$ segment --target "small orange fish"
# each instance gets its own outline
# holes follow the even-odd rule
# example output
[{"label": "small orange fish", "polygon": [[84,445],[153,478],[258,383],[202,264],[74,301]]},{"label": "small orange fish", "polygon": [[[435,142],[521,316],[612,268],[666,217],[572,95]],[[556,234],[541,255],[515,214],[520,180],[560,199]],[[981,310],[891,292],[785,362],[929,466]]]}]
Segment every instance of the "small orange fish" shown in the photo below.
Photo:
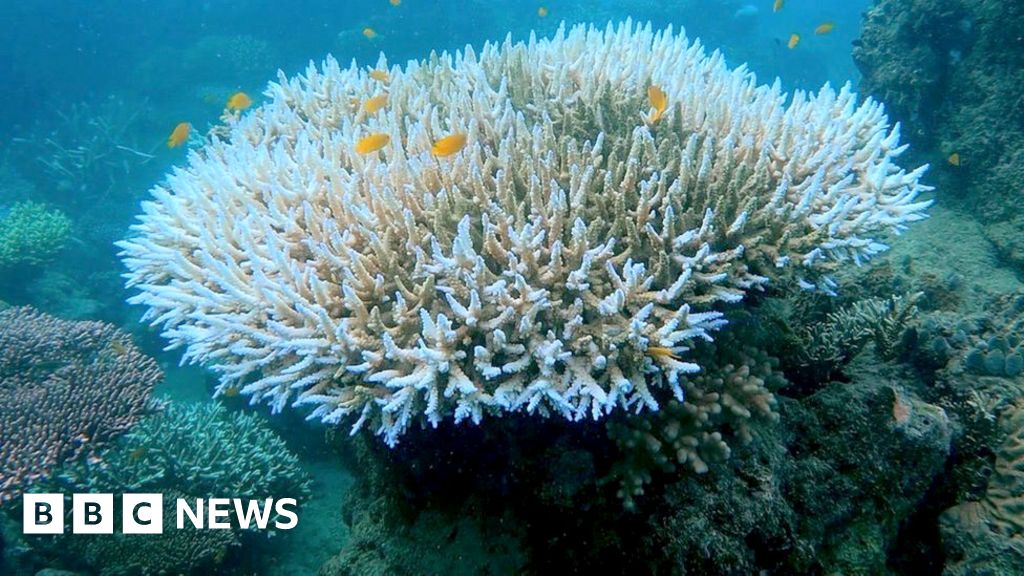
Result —
[{"label": "small orange fish", "polygon": [[187,122],[182,122],[177,124],[170,135],[167,140],[167,148],[175,148],[186,142],[191,131],[191,124]]},{"label": "small orange fish", "polygon": [[670,348],[663,347],[657,346],[650,346],[647,350],[650,355],[657,358],[669,358],[677,360],[679,359]]},{"label": "small orange fish", "polygon": [[784,0],[775,0],[773,6],[773,12],[778,12],[783,8],[784,4]]},{"label": "small orange fish", "polygon": [[792,50],[799,44],[800,40],[800,36],[794,33],[790,37],[787,43],[787,47]]},{"label": "small orange fish", "polygon": [[389,0],[389,1],[391,5],[396,7],[400,5],[401,5],[401,0]]},{"label": "small orange fish", "polygon": [[951,166],[958,167],[961,165],[961,159],[959,153],[955,152],[948,156],[947,161]]},{"label": "small orange fish", "polygon": [[375,39],[378,35],[374,29],[370,27],[365,27],[362,31],[362,35],[366,38],[370,40]]},{"label": "small orange fish", "polygon": [[815,27],[814,31],[816,35],[822,35],[830,33],[835,27],[835,24],[832,22],[825,22]]},{"label": "small orange fish", "polygon": [[467,141],[467,135],[464,133],[455,133],[442,138],[434,142],[431,150],[433,155],[439,157],[445,157],[453,155],[463,149]]},{"label": "small orange fish", "polygon": [[385,107],[388,103],[388,94],[381,94],[368,99],[363,105],[364,111],[368,114],[373,114]]},{"label": "small orange fish", "polygon": [[233,398],[239,396],[240,390],[238,386],[231,386],[223,390],[222,395],[228,398]]},{"label": "small orange fish", "polygon": [[549,12],[548,10],[545,6],[541,6],[537,9],[537,13],[539,17],[543,18],[547,16]]},{"label": "small orange fish", "polygon": [[378,151],[386,145],[387,145],[390,139],[389,135],[382,133],[372,133],[358,140],[355,146],[355,151],[359,154],[363,155]]},{"label": "small orange fish", "polygon": [[251,98],[244,92],[239,91],[233,94],[227,101],[226,108],[233,111],[240,111],[249,108],[252,104]]},{"label": "small orange fish", "polygon": [[372,79],[376,80],[383,83],[389,83],[389,76],[387,71],[374,69],[374,70],[369,71],[368,75]]},{"label": "small orange fish", "polygon": [[138,447],[129,452],[129,457],[130,461],[137,461],[143,458],[148,450],[144,447]]},{"label": "small orange fish", "polygon": [[659,121],[667,108],[668,103],[667,96],[659,86],[651,84],[648,88],[648,97],[653,110],[648,119],[650,124],[654,124]]}]

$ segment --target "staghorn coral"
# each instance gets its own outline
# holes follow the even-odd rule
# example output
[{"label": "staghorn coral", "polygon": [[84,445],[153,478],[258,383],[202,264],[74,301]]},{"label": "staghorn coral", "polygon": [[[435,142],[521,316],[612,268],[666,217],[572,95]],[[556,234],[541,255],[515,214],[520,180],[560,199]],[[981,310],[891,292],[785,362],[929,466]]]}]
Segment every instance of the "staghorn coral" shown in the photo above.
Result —
[{"label": "staghorn coral", "polygon": [[20,264],[37,265],[48,263],[63,249],[70,235],[71,222],[60,210],[48,210],[45,205],[29,201],[18,201],[0,220],[0,269],[7,268]]},{"label": "staghorn coral", "polygon": [[688,466],[698,473],[708,472],[708,462],[724,460],[730,455],[730,448],[726,440],[735,437],[744,445],[752,440],[751,425],[757,420],[776,421],[774,392],[786,383],[778,369],[778,361],[757,349],[727,339],[717,345],[703,347],[701,356],[710,360],[702,373],[684,380],[684,401],[671,400],[657,412],[609,422],[608,433],[621,450],[622,458],[613,474],[621,485],[617,495],[631,508],[635,497],[643,494],[645,484],[650,483],[654,472],[675,472],[679,466]]},{"label": "staghorn coral", "polygon": [[48,475],[56,466],[84,454],[93,454],[107,442],[129,430],[150,407],[150,395],[161,374],[155,362],[136,348],[127,336],[111,325],[98,322],[70,322],[40,313],[27,306],[0,311],[0,502],[9,499],[33,482]]},{"label": "staghorn coral", "polygon": [[160,413],[143,419],[113,447],[102,454],[102,463],[77,462],[61,470],[61,479],[75,490],[97,492],[155,492],[173,490],[198,497],[212,495],[253,499],[272,497],[293,497],[301,500],[309,495],[309,482],[296,457],[281,439],[257,415],[230,413],[220,404],[170,404]]},{"label": "staghorn coral", "polygon": [[[269,102],[232,124],[228,138],[215,137],[153,192],[132,238],[120,244],[129,284],[141,292],[130,301],[149,307],[146,315],[190,361],[209,363],[221,376],[220,391],[242,385],[242,392],[278,411],[289,404],[314,406],[311,416],[332,424],[352,415],[354,432],[368,422],[392,446],[412,422],[463,421],[516,410],[575,419],[603,417],[616,408],[657,409],[662,388],[682,399],[685,378],[700,367],[683,359],[691,346],[725,324],[718,310],[775,280],[794,280],[805,289],[832,290],[828,272],[846,261],[862,262],[886,248],[879,237],[922,218],[930,202],[918,200],[924,167],[906,173],[893,162],[905,149],[877,102],[858,103],[848,87],[787,97],[778,85],[761,87],[746,69],[729,70],[721,57],[669,30],[658,32],[629,22],[603,31],[579,26],[546,40],[488,45],[390,70],[389,106],[370,118],[349,102],[382,91],[382,85],[357,68],[342,70],[332,58],[295,79],[281,78],[266,91]],[[448,159],[432,157],[431,142],[452,131],[469,135],[466,149]],[[671,104],[659,123],[647,126],[647,87],[662,86]],[[381,153],[355,154],[353,142],[374,131],[391,137]]]},{"label": "staghorn coral", "polygon": [[995,465],[986,491],[980,500],[961,503],[944,512],[940,519],[943,542],[949,559],[945,574],[1000,574],[1021,573],[1024,567],[1024,518],[1020,513],[1024,504],[1024,402],[1019,401],[1004,412],[999,423],[1005,439],[997,449]]},{"label": "staghorn coral", "polygon": [[56,111],[34,126],[24,138],[18,139],[17,158],[24,169],[42,175],[39,191],[49,202],[79,212],[95,211],[99,206],[106,206],[104,214],[109,220],[109,204],[103,201],[129,190],[123,185],[127,178],[137,173],[152,160],[156,144],[142,144],[140,124],[152,112],[148,102],[134,102],[115,95],[97,101],[74,103]]},{"label": "staghorn coral", "polygon": [[[36,485],[32,490],[65,493],[164,493],[164,522],[175,522],[174,500],[219,497],[258,500],[291,497],[303,505],[310,495],[310,480],[295,455],[258,415],[230,413],[222,405],[209,403],[183,404],[168,403],[163,411],[143,419],[95,458],[74,460],[57,469],[50,480]],[[184,529],[169,529],[158,537],[121,534],[97,535],[87,539],[67,536],[53,540],[33,540],[30,544],[34,551],[56,557],[71,565],[80,565],[103,575],[203,573],[226,563],[226,555],[243,550],[249,559],[255,558],[267,544],[268,532],[238,527],[222,530],[196,530],[186,521]],[[277,518],[271,512],[271,523]]]},{"label": "staghorn coral", "polygon": [[819,383],[826,381],[831,378],[869,343],[873,343],[877,354],[882,360],[891,360],[898,355],[905,332],[917,313],[916,303],[921,297],[920,292],[903,296],[893,296],[885,300],[875,298],[860,300],[828,314],[822,322],[809,323],[798,330],[798,349],[791,360],[804,379]]}]

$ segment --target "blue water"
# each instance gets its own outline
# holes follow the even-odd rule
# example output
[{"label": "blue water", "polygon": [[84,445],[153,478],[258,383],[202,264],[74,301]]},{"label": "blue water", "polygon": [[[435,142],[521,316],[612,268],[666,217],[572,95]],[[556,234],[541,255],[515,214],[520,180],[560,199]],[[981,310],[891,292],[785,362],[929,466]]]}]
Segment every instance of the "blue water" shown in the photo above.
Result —
[{"label": "blue water", "polygon": [[[76,101],[102,100],[112,94],[152,103],[154,120],[214,120],[220,109],[202,103],[201,88],[260,90],[279,68],[291,75],[329,52],[342,61],[374,62],[381,51],[394,63],[424,57],[429,51],[451,50],[511,35],[522,39],[532,30],[542,35],[551,33],[560,23],[602,23],[631,17],[661,27],[671,24],[725,52],[732,63],[748,62],[765,82],[779,75],[788,87],[816,88],[826,81],[838,83],[857,79],[849,53],[867,0],[822,3],[815,0],[789,0],[779,13],[773,13],[770,1],[715,0],[680,2],[615,1],[539,2],[489,1],[449,2],[405,0],[396,8],[385,0],[276,2],[272,1],[103,1],[5,2],[0,8],[0,80],[5,88],[0,101],[0,134],[13,137]],[[233,56],[202,44],[212,37],[244,37],[267,45],[268,53],[240,70]],[[837,23],[832,34],[815,38],[813,28],[826,20]],[[784,46],[793,32],[804,38],[796,51]],[[370,42],[358,33],[369,25],[380,35]],[[543,4],[550,11],[544,19],[535,12]],[[163,128],[153,135],[154,142],[164,137]]]}]

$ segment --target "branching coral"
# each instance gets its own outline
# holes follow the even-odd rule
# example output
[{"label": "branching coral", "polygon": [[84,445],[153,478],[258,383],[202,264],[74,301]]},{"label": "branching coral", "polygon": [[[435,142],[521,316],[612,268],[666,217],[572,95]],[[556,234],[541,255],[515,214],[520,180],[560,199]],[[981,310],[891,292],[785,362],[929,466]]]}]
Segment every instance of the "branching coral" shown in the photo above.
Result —
[{"label": "branching coral", "polygon": [[[412,422],[479,421],[486,414],[521,410],[573,420],[602,417],[617,407],[656,409],[663,389],[682,401],[686,378],[700,367],[685,359],[691,346],[725,324],[718,310],[775,280],[793,279],[806,289],[832,290],[828,272],[845,261],[861,262],[885,249],[879,238],[924,217],[920,169],[905,173],[894,161],[905,149],[877,102],[858,103],[848,88],[787,96],[778,85],[761,87],[746,69],[728,70],[721,56],[668,31],[656,32],[628,23],[601,31],[579,25],[548,40],[494,44],[389,70],[389,85],[354,67],[343,71],[333,59],[267,88],[268,103],[232,124],[228,138],[215,138],[154,190],[132,238],[120,244],[134,298],[188,360],[207,363],[221,374],[221,391],[237,386],[255,402],[314,406],[311,416],[332,424],[352,415],[355,430],[368,423],[392,445]],[[468,135],[467,148],[445,159],[431,155],[432,142],[452,132]],[[670,102],[659,121],[649,125],[648,87],[660,86]],[[371,115],[351,102],[388,91],[388,107]],[[368,133],[388,142],[378,153],[358,154],[353,145]]]},{"label": "branching coral", "polygon": [[284,443],[257,415],[228,413],[220,404],[170,404],[160,413],[144,419],[119,441],[117,446],[103,453],[102,464],[79,462],[62,470],[61,478],[76,490],[98,492],[154,492],[173,490],[198,497],[211,495],[253,499],[272,497],[306,498],[309,492],[308,480],[295,456]]},{"label": "branching coral", "polygon": [[[231,549],[241,545],[238,535],[234,530],[198,529],[187,521],[182,529],[167,527],[160,535],[126,535],[119,533],[111,535],[96,535],[87,539],[70,539],[66,549],[78,555],[78,560],[93,568],[101,576],[131,576],[141,574],[188,574],[215,573],[221,567]],[[178,498],[188,498],[183,494],[171,491],[164,494],[164,522],[170,524],[174,522],[176,512],[175,503]]]},{"label": "branching coral", "polygon": [[756,420],[771,421],[779,418],[774,411],[775,399],[772,392],[782,387],[785,381],[778,369],[778,362],[760,351],[731,342],[711,348],[705,356],[712,359],[702,373],[685,379],[685,401],[671,400],[658,413],[641,415],[608,423],[609,435],[621,449],[622,458],[614,474],[620,484],[619,495],[629,506],[635,496],[643,494],[645,484],[649,483],[656,472],[673,472],[681,466],[688,466],[698,473],[707,472],[709,462],[726,459],[731,452],[727,441],[734,437],[745,444],[751,440],[751,427]]},{"label": "branching coral", "polygon": [[[161,412],[143,419],[127,434],[92,461],[79,459],[61,467],[55,479],[42,487],[54,492],[133,493],[163,493],[165,506],[164,522],[175,522],[175,498],[190,499],[220,497],[262,501],[267,498],[295,498],[303,505],[310,495],[310,481],[295,455],[259,416],[229,412],[219,404],[171,404]],[[91,568],[104,575],[202,573],[221,563],[230,550],[267,534],[235,525],[229,530],[196,530],[186,521],[184,529],[169,529],[156,538],[120,534],[100,535],[85,540],[72,538],[56,542],[57,554],[66,556],[69,552]],[[271,523],[277,518],[271,512]]]},{"label": "branching coral", "polygon": [[890,359],[898,353],[902,337],[917,312],[916,302],[920,297],[919,292],[906,296],[894,296],[887,299],[870,299],[858,301],[827,315],[824,321],[812,324],[802,329],[800,335],[800,349],[797,353],[795,362],[815,376],[817,380],[825,380],[838,369],[847,363],[869,343],[874,343],[876,352],[882,359]]},{"label": "branching coral", "polygon": [[91,103],[75,103],[54,113],[49,123],[35,126],[25,139],[18,140],[23,146],[20,152],[25,164],[41,164],[40,169],[48,184],[39,191],[51,202],[63,206],[73,206],[79,209],[93,208],[109,195],[116,192],[128,176],[153,159],[153,145],[145,152],[137,138],[139,121],[149,113],[148,104],[129,103],[120,98],[112,97],[102,101]]},{"label": "branching coral", "polygon": [[70,236],[71,222],[60,210],[49,210],[45,205],[29,201],[22,201],[14,204],[0,220],[0,269],[7,268],[19,264],[39,265],[50,262],[64,246]]},{"label": "branching coral", "polygon": [[125,335],[110,325],[97,322],[68,322],[22,307],[0,311],[0,501],[9,499],[34,481],[47,476],[57,465],[85,454],[93,454],[107,442],[129,430],[150,407],[150,392],[162,375],[155,362],[136,348]]}]

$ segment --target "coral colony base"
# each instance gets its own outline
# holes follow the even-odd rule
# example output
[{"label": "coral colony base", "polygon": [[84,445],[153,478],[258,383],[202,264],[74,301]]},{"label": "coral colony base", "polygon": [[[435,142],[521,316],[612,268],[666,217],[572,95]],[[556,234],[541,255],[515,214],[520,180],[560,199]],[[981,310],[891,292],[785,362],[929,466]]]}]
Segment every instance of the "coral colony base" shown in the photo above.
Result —
[{"label": "coral colony base", "polygon": [[[470,421],[515,410],[576,420],[601,417],[620,407],[638,412],[683,395],[683,381],[701,369],[689,347],[725,326],[722,310],[769,283],[832,292],[829,272],[848,263],[861,263],[887,248],[879,238],[925,217],[921,167],[908,173],[894,163],[905,149],[879,103],[826,87],[816,94],[784,94],[778,84],[763,86],[743,67],[731,71],[720,56],[668,29],[660,32],[628,22],[601,30],[576,25],[548,39],[491,44],[388,69],[382,57],[377,72],[341,67],[334,59],[268,86],[267,104],[232,122],[156,188],[130,238],[120,244],[136,302],[188,361],[206,363],[220,374],[220,392],[238,389],[278,411],[287,405],[314,407],[310,416],[332,424],[351,416],[353,432],[368,424],[392,446],[413,422]],[[467,136],[465,148],[449,157],[432,155],[432,143],[451,134]],[[359,103],[386,92],[386,106],[371,113]],[[360,154],[355,144],[369,135],[382,149]],[[654,87],[662,90],[668,105],[651,113]]]}]

